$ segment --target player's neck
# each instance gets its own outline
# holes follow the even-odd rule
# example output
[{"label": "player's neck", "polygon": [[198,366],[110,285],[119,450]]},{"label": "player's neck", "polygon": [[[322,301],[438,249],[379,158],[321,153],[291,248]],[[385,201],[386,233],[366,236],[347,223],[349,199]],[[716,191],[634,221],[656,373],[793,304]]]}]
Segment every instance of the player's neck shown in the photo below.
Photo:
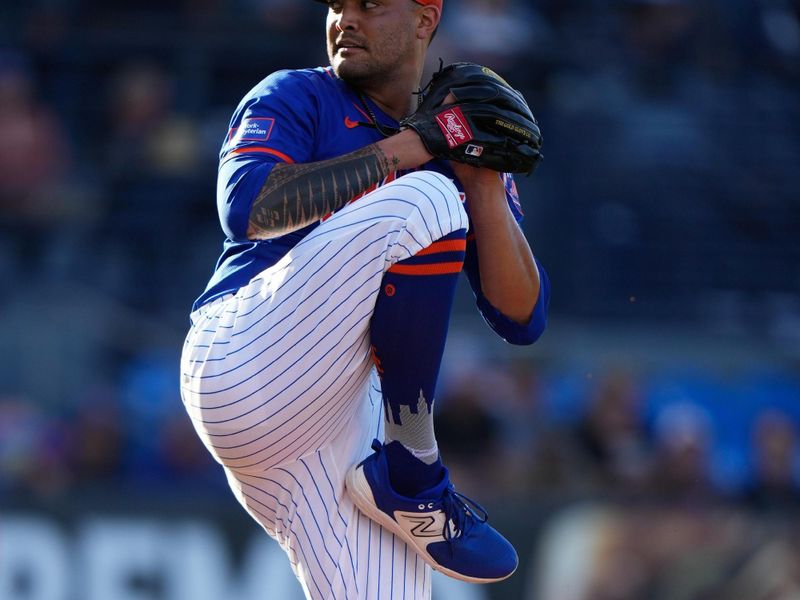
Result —
[{"label": "player's neck", "polygon": [[415,111],[417,107],[417,100],[413,93],[419,88],[419,82],[421,75],[421,67],[417,69],[410,69],[408,73],[388,81],[384,80],[374,85],[366,83],[360,87],[361,92],[375,102],[384,113],[399,121]]},{"label": "player's neck", "polygon": [[383,94],[366,89],[361,91],[382,110],[387,115],[398,121],[409,115],[413,110],[414,99],[411,93],[401,96],[394,96],[390,94]]}]

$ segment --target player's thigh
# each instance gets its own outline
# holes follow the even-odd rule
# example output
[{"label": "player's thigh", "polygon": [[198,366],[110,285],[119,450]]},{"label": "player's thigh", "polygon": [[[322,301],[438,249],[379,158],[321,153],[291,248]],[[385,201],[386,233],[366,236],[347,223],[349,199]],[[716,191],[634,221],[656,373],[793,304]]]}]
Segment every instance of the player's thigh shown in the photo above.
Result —
[{"label": "player's thigh", "polygon": [[189,339],[183,362],[183,397],[187,409],[203,441],[219,461],[231,469],[258,470],[293,460],[318,448],[339,431],[352,414],[363,394],[372,365],[369,349],[369,323],[385,265],[382,244],[362,235],[333,239],[323,249],[292,254],[239,291],[222,310],[199,321]]},{"label": "player's thigh", "polygon": [[[331,305],[341,292],[321,292],[320,297],[310,295],[304,304],[285,301],[283,306],[275,306],[279,301],[269,297],[263,308],[263,318],[244,328],[224,325],[237,319],[235,300],[230,315],[222,315],[215,338],[209,343],[194,345],[195,355],[205,350],[208,354],[192,357],[192,349],[185,352],[182,393],[185,405],[201,438],[218,461],[233,470],[259,471],[293,460],[317,448],[340,430],[362,398],[372,364],[370,360],[367,329],[360,321],[368,321],[372,310],[357,300],[346,314],[336,314]],[[339,301],[347,301],[345,293]]]},{"label": "player's thigh", "polygon": [[369,351],[369,323],[383,275],[390,266],[454,230],[466,227],[466,218],[452,182],[434,172],[408,175],[364,197],[327,220],[272,268],[261,273],[220,308],[204,316],[189,336],[183,362],[183,399],[201,437],[222,464],[235,469],[267,468],[314,450],[337,433],[352,414],[372,366]]}]

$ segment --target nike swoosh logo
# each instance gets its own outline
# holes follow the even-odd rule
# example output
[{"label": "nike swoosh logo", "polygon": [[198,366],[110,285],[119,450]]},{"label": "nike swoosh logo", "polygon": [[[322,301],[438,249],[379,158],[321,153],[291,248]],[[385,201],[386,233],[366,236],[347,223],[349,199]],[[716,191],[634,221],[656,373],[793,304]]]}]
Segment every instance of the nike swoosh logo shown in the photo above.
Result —
[{"label": "nike swoosh logo", "polygon": [[349,116],[345,116],[344,121],[345,126],[349,129],[351,129],[355,128],[359,126],[359,122],[358,121],[354,121],[349,118]]}]

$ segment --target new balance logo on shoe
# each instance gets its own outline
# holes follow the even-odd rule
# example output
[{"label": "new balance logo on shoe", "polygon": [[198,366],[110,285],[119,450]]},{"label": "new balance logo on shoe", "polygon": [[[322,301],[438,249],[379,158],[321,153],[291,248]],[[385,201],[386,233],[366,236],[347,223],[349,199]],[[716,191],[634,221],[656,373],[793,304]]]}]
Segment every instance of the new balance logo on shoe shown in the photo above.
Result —
[{"label": "new balance logo on shoe", "polygon": [[394,514],[395,519],[403,528],[416,537],[423,538],[432,538],[428,541],[434,541],[433,538],[444,541],[443,530],[445,518],[443,511],[439,510],[428,514],[410,513],[395,511]]}]

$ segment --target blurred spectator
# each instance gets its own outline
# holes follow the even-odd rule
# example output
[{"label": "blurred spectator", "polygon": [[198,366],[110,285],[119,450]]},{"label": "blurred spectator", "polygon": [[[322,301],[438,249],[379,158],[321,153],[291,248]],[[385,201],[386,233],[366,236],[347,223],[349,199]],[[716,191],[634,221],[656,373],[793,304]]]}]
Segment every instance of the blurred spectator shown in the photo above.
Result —
[{"label": "blurred spectator", "polygon": [[126,423],[127,434],[123,457],[127,476],[133,480],[154,481],[165,478],[174,459],[166,457],[162,452],[179,450],[170,441],[171,433],[164,440],[164,432],[176,419],[185,417],[178,387],[175,383],[174,365],[178,360],[173,354],[153,353],[136,357],[129,361],[120,379],[121,395],[121,410]]},{"label": "blurred spectator", "polygon": [[[113,292],[123,297],[131,304],[149,311],[170,309],[180,300],[184,311],[195,293],[186,291],[184,275],[197,258],[197,246],[175,242],[171,247],[171,260],[163,260],[166,240],[178,240],[188,226],[196,233],[204,225],[195,221],[194,212],[196,205],[213,206],[213,179],[215,171],[200,160],[207,154],[202,143],[205,139],[199,123],[177,108],[175,95],[177,82],[172,74],[155,63],[137,60],[118,66],[110,87],[106,118],[107,125],[97,142],[106,149],[102,157],[108,186],[108,216],[111,226],[99,233],[105,252],[103,256],[109,285]],[[153,295],[157,289],[160,300],[159,307],[153,307]],[[134,253],[131,241],[136,240]]]},{"label": "blurred spectator", "polygon": [[[739,513],[722,509],[702,510],[684,510],[676,507],[606,506],[599,508],[575,511],[555,519],[549,547],[541,546],[549,559],[545,564],[550,568],[540,570],[528,600],[746,600],[789,600],[797,597],[791,592],[797,555],[786,545],[777,552],[767,546],[761,550],[765,535],[763,525]],[[785,595],[754,594],[757,588],[787,591]],[[748,562],[761,562],[755,569]],[[728,585],[734,578],[739,585]],[[777,560],[770,564],[769,557]]]},{"label": "blurred spectator", "polygon": [[24,60],[8,55],[0,55],[0,218],[26,222],[49,221],[55,219],[67,209],[61,202],[57,187],[64,181],[70,161],[70,151],[61,121],[52,109],[37,98],[33,76]]},{"label": "blurred spectator", "polygon": [[676,402],[664,409],[655,422],[655,459],[651,476],[651,488],[657,497],[668,501],[683,503],[703,502],[713,500],[717,495],[711,479],[709,457],[713,434],[708,415],[698,407],[687,402]]},{"label": "blurred spectator", "polygon": [[753,425],[752,432],[753,473],[751,481],[746,492],[746,499],[753,506],[760,509],[795,509],[800,507],[800,483],[798,479],[798,454],[796,425],[784,414],[773,409],[760,414]]},{"label": "blurred spectator", "polygon": [[640,69],[639,74],[656,76],[668,74],[678,70],[694,58],[693,53],[696,49],[693,37],[697,30],[699,13],[698,3],[681,0],[623,0],[626,22],[625,34],[630,56]]},{"label": "blurred spectator", "polygon": [[614,489],[622,493],[635,493],[642,490],[647,481],[650,466],[647,443],[642,421],[640,391],[632,374],[626,371],[618,370],[611,372],[601,380],[593,392],[594,396],[584,417],[578,424],[574,438],[577,449],[577,463],[574,467],[580,472],[590,473],[588,480],[606,490]]},{"label": "blurred spectator", "polygon": [[118,483],[122,473],[122,453],[125,441],[125,425],[122,419],[118,400],[114,395],[115,390],[98,389],[88,398],[81,401],[71,424],[73,443],[72,461],[76,479],[80,485],[107,485],[111,483]]},{"label": "blurred spectator", "polygon": [[24,495],[37,494],[45,496],[63,494],[73,482],[69,468],[71,432],[67,425],[27,399],[0,396],[0,494],[20,493]]},{"label": "blurred spectator", "polygon": [[[499,489],[501,474],[497,468],[500,463],[499,449],[502,441],[502,428],[497,416],[490,407],[493,402],[494,394],[487,394],[489,387],[484,384],[493,379],[488,372],[488,377],[465,377],[453,384],[436,400],[435,413],[435,430],[440,451],[458,488],[469,495],[480,491],[482,497],[487,497],[487,492],[502,493]],[[486,485],[489,480],[494,485]]]},{"label": "blurred spectator", "polygon": [[758,3],[760,11],[759,23],[764,38],[771,52],[774,63],[781,73],[795,78],[800,75],[800,0],[760,0]]},{"label": "blurred spectator", "polygon": [[320,10],[314,11],[314,6],[307,2],[298,2],[294,0],[240,0],[245,10],[258,17],[265,26],[278,30],[298,30],[304,20],[312,20],[324,12]]},{"label": "blurred spectator", "polygon": [[151,62],[132,62],[120,68],[116,74],[111,87],[107,118],[108,146],[107,160],[110,173],[118,177],[131,178],[149,175],[190,175],[197,164],[199,156],[199,126],[173,108],[173,83],[165,71]]},{"label": "blurred spectator", "polygon": [[487,405],[498,422],[500,433],[498,443],[498,460],[502,461],[503,468],[499,470],[504,497],[525,496],[531,493],[541,477],[539,459],[543,434],[547,424],[543,422],[541,400],[541,376],[538,365],[527,357],[519,357],[493,369],[504,376],[490,386],[492,399]]},{"label": "blurred spectator", "polygon": [[[456,5],[450,6],[445,5],[443,11],[442,37],[453,46],[448,50],[459,60],[467,59],[490,66],[501,74],[510,78],[515,86],[521,85],[510,73],[527,56],[534,58],[547,48],[547,43],[552,41],[546,23],[529,4],[515,0],[466,0]],[[517,78],[527,79],[530,74],[524,69],[517,69]],[[527,64],[528,69],[533,65]]]},{"label": "blurred spectator", "polygon": [[195,483],[205,485],[208,479],[217,476],[221,476],[217,465],[198,437],[190,420],[182,414],[175,414],[167,417],[166,422],[160,425],[159,440],[159,455],[166,468],[166,477],[173,482],[187,484]]}]

